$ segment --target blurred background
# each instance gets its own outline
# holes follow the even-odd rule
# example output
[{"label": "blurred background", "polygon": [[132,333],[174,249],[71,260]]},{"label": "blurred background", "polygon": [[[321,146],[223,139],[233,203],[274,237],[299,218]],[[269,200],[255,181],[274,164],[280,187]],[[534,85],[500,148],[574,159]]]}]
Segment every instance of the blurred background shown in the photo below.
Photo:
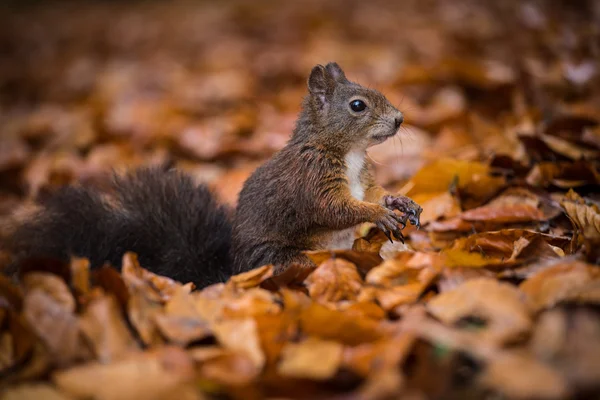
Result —
[{"label": "blurred background", "polygon": [[585,120],[599,117],[600,1],[476,0],[334,1],[172,1],[4,1],[0,6],[0,215],[5,215],[22,201],[74,180],[103,181],[106,171],[156,163],[172,163],[211,185],[223,199],[233,204],[244,180],[253,169],[287,142],[306,89],[305,81],[313,64],[338,61],[350,79],[380,90],[405,113],[406,123],[399,136],[371,150],[380,183],[397,188],[429,159],[441,156],[484,161],[497,154],[509,154],[516,160],[525,160],[514,135],[535,130],[553,115],[575,115]]}]

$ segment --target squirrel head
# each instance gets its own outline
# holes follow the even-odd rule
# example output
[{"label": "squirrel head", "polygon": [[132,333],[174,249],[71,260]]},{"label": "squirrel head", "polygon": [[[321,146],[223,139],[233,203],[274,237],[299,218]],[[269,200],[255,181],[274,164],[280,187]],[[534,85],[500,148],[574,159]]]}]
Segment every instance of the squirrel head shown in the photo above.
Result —
[{"label": "squirrel head", "polygon": [[378,144],[395,135],[403,121],[403,114],[390,103],[385,96],[376,90],[364,87],[347,79],[343,71],[337,63],[331,62],[325,66],[317,65],[312,69],[308,82],[309,93],[307,106],[311,108],[313,121],[319,128],[320,133],[328,136],[326,140],[344,145],[346,151],[361,148],[365,149],[373,145]]}]

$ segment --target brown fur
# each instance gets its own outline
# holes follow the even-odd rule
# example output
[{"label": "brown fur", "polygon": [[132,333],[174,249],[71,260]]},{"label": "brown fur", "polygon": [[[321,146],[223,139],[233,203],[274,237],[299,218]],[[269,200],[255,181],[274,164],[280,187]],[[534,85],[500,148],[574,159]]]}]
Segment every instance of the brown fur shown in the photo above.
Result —
[{"label": "brown fur", "polygon": [[[402,120],[402,114],[378,91],[366,88],[347,80],[344,73],[337,64],[331,63],[326,66],[315,66],[308,80],[309,95],[305,99],[293,136],[284,149],[255,171],[245,184],[241,192],[234,222],[232,246],[234,261],[234,270],[241,271],[267,264],[274,264],[281,270],[292,263],[308,266],[313,264],[301,251],[321,248],[331,236],[365,222],[372,222],[401,239],[398,223],[406,224],[406,217],[400,217],[393,212],[393,208],[409,211],[417,224],[420,207],[405,198],[395,198],[374,182],[366,162],[360,172],[360,182],[365,195],[363,199],[353,198],[346,157],[351,153],[363,154],[367,148],[395,135]],[[362,99],[367,105],[367,109],[359,113],[352,111],[349,105],[354,99]],[[399,201],[405,207],[398,207]]]}]

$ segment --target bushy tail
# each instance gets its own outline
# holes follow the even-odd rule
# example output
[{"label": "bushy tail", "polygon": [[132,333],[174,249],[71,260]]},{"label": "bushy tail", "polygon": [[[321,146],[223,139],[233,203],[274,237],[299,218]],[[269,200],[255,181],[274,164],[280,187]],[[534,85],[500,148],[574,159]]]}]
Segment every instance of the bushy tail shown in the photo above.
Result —
[{"label": "bushy tail", "polygon": [[138,254],[141,265],[153,272],[184,282],[192,281],[199,287],[224,280],[231,275],[231,265],[229,255],[231,236],[231,224],[227,209],[219,204],[205,185],[196,186],[190,177],[176,171],[157,168],[136,170],[124,176],[114,176],[108,191],[78,185],[65,187],[41,202],[41,208],[30,218],[18,227],[12,237],[12,246],[20,257],[51,257],[67,259],[73,255],[89,258],[93,268],[107,263],[120,268],[122,255],[129,250]]}]

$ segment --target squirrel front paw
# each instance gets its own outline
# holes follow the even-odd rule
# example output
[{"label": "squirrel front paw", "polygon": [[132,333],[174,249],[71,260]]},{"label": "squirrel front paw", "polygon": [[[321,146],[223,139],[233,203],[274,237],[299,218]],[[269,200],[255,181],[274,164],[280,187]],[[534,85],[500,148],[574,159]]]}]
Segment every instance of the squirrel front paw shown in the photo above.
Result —
[{"label": "squirrel front paw", "polygon": [[400,221],[405,228],[407,219],[414,226],[420,227],[420,215],[422,211],[422,207],[421,207],[411,199],[405,196],[399,196],[387,195],[383,197],[383,202],[384,206],[391,210],[398,210],[404,213],[400,220]]},{"label": "squirrel front paw", "polygon": [[405,227],[405,222],[402,221],[406,218],[397,214],[391,209],[379,206],[378,206],[378,212],[376,217],[373,221],[378,228],[382,231],[391,242],[393,242],[391,235],[392,232],[395,237],[403,243],[404,243],[404,237],[401,232],[401,228],[399,227],[399,223],[402,223]]}]

